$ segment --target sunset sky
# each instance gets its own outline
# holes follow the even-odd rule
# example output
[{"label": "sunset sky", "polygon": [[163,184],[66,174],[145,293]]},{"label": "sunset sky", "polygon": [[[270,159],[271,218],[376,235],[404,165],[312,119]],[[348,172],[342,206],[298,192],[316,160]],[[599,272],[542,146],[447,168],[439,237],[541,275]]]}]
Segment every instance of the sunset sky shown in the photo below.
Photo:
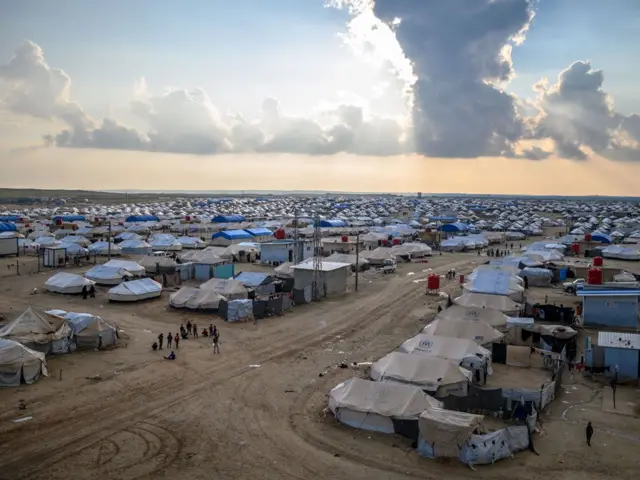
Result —
[{"label": "sunset sky", "polygon": [[392,192],[640,195],[640,124],[639,63],[635,61],[640,23],[640,1],[603,2],[598,0],[376,0],[237,0],[231,3],[215,0],[116,0],[98,4],[76,0],[49,1],[4,2],[0,7],[0,187],[67,188],[119,190],[312,190]]}]

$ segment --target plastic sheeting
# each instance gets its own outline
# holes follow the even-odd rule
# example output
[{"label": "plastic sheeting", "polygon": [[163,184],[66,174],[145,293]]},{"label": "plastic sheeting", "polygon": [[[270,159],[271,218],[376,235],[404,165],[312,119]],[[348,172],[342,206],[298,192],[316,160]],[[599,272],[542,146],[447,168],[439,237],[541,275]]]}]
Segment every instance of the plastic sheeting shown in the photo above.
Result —
[{"label": "plastic sheeting", "polygon": [[233,322],[238,321],[253,320],[253,301],[248,299],[241,299],[239,300],[233,300],[228,302],[227,315],[227,321]]}]

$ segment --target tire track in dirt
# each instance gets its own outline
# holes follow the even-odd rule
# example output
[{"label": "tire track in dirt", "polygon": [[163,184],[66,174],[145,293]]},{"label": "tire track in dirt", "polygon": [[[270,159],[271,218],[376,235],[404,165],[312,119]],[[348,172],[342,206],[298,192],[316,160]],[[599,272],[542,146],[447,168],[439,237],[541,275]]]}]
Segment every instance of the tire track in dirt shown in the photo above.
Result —
[{"label": "tire track in dirt", "polygon": [[[59,439],[56,445],[34,450],[30,444],[17,451],[13,446],[12,458],[7,462],[3,462],[0,466],[16,472],[17,478],[31,478],[48,467],[82,451],[121,429],[123,424],[158,415],[163,410],[195,395],[210,387],[220,385],[229,380],[253,370],[247,367],[229,371],[230,366],[237,363],[237,359],[229,356],[227,360],[196,380],[190,378],[189,383],[199,383],[198,385],[189,387],[173,395],[155,400],[148,400],[143,407],[132,409],[123,414],[121,406],[124,399],[118,399],[115,405],[103,407],[102,415],[108,419],[101,423],[93,423],[83,429],[62,424],[61,428],[57,429],[45,426],[44,430],[58,430],[47,434],[50,438]],[[397,284],[390,290],[386,289],[373,295],[367,308],[354,314],[348,304],[341,305],[343,312],[338,312],[331,318],[331,328],[320,326],[302,335],[298,332],[282,337],[278,343],[273,343],[255,353],[254,360],[262,364],[279,360],[309,349],[335,337],[339,332],[346,336],[353,330],[368,322],[394,305],[405,301],[417,291],[412,289],[394,298],[393,294],[404,285]],[[110,432],[88,445],[86,440],[110,429]],[[153,393],[165,394],[164,390],[165,382],[159,382],[159,386]],[[226,370],[227,374],[221,378],[211,379],[213,375]],[[43,428],[41,423],[37,428],[41,434]],[[275,350],[281,353],[268,355]],[[392,303],[386,302],[389,298],[393,299]]]}]

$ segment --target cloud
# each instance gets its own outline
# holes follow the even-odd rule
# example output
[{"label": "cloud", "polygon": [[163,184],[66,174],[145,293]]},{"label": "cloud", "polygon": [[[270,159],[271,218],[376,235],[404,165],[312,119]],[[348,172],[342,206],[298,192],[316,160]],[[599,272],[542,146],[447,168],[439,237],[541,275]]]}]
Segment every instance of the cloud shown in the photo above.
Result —
[{"label": "cloud", "polygon": [[416,80],[413,86],[413,126],[417,151],[426,155],[444,157],[467,157],[512,155],[515,143],[523,136],[523,122],[517,112],[517,99],[499,86],[509,81],[514,73],[511,58],[511,46],[521,42],[533,18],[532,4],[527,0],[376,0],[372,7],[376,17],[392,26],[402,50],[411,63]]},{"label": "cloud", "polygon": [[627,117],[615,111],[613,100],[603,89],[604,75],[603,70],[594,70],[588,61],[577,61],[559,74],[557,82],[550,88],[544,80],[537,83],[534,89],[541,93],[537,103],[540,113],[533,131],[536,138],[552,138],[556,145],[556,152],[560,157],[582,160],[588,159],[588,149],[607,158],[619,160],[630,160],[637,156],[640,160],[640,151],[637,144],[640,139],[640,117],[634,114]]},{"label": "cloud", "polygon": [[92,119],[78,104],[69,101],[71,79],[64,71],[50,68],[46,62],[41,48],[32,42],[24,42],[7,65],[0,66],[0,78],[9,86],[1,106],[17,114],[63,121],[68,127],[59,133],[44,136],[46,145],[73,148],[88,148],[138,150],[173,153],[210,154],[249,152],[289,153],[317,155],[335,154],[340,152],[384,156],[405,153],[404,130],[395,119],[367,116],[363,106],[343,104],[325,110],[319,119],[288,116],[276,99],[266,99],[263,105],[261,118],[249,121],[238,115],[224,115],[219,112],[206,92],[201,89],[171,89],[159,95],[150,94],[144,77],[135,83],[131,111],[149,127],[143,132],[127,127],[108,117],[100,121]]}]

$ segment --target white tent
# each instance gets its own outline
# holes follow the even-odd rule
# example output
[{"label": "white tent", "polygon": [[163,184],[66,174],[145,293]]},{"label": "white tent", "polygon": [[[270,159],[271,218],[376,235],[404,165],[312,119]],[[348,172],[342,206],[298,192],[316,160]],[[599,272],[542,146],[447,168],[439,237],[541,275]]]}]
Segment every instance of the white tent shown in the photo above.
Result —
[{"label": "white tent", "polygon": [[107,267],[122,268],[131,274],[137,276],[145,276],[145,268],[136,262],[135,261],[119,260],[115,260],[110,260],[103,265]]},{"label": "white tent", "polygon": [[466,320],[456,320],[450,319],[448,320],[436,319],[424,328],[422,332],[424,334],[463,339],[471,340],[480,345],[490,344],[503,338],[503,334],[484,322],[473,322]]},{"label": "white tent", "polygon": [[59,272],[48,279],[44,285],[45,289],[51,292],[65,294],[77,294],[82,292],[83,287],[89,288],[95,284],[95,282],[79,275],[63,272]]},{"label": "white tent", "polygon": [[206,247],[207,243],[197,237],[183,236],[177,239],[184,249],[202,249]]},{"label": "white tent", "polygon": [[46,365],[45,354],[28,348],[14,340],[0,339],[0,387],[18,386],[22,383],[31,384],[38,380],[42,374],[45,376],[48,374]]},{"label": "white tent", "polygon": [[69,235],[65,237],[64,238],[63,243],[71,243],[76,244],[82,247],[87,247],[91,245],[91,241],[86,238],[86,237],[78,235]]},{"label": "white tent", "polygon": [[155,234],[151,239],[151,246],[153,250],[164,251],[178,251],[182,250],[183,246],[173,235],[169,234]]},{"label": "white tent", "polygon": [[176,292],[171,294],[169,302],[170,305],[175,308],[185,308],[193,310],[218,310],[220,301],[226,300],[224,297],[213,290],[208,290],[191,287],[182,287]]},{"label": "white tent", "polygon": [[416,386],[436,397],[444,397],[448,395],[466,396],[468,391],[468,385],[471,380],[471,372],[459,366],[452,361],[435,357],[430,357],[399,352],[392,352],[372,364],[370,376],[372,380],[382,382]]},{"label": "white tent", "polygon": [[[420,438],[418,449],[420,453],[431,458],[438,457],[458,457],[462,448],[475,430],[484,430],[483,416],[467,413],[436,408],[432,408],[421,413],[419,420]],[[421,445],[424,441],[427,445]]]},{"label": "white tent", "polygon": [[509,317],[498,310],[491,308],[473,307],[475,306],[468,307],[460,305],[454,304],[441,312],[436,316],[436,320],[461,320],[473,322],[481,322],[496,328],[503,328],[506,326]]},{"label": "white tent", "polygon": [[428,245],[421,243],[415,243],[409,242],[402,244],[398,245],[394,245],[391,247],[391,251],[394,255],[399,256],[407,256],[411,258],[418,258],[432,255],[432,249]]},{"label": "white tent", "polygon": [[103,285],[116,285],[121,283],[126,278],[130,278],[134,276],[130,272],[123,268],[115,267],[110,267],[103,265],[97,265],[84,273],[84,277],[98,284]]},{"label": "white tent", "polygon": [[498,310],[507,314],[517,314],[521,309],[521,304],[518,303],[506,296],[501,295],[485,294],[466,292],[462,295],[454,299],[454,303],[466,307],[474,307]]},{"label": "white tent", "polygon": [[115,345],[117,337],[115,328],[107,323],[100,317],[85,313],[79,313],[69,312],[64,315],[64,318],[71,328],[75,337],[77,346],[93,348],[103,347]]},{"label": "white tent", "polygon": [[156,298],[160,296],[162,292],[162,285],[150,278],[142,278],[142,279],[125,282],[110,289],[108,293],[108,297],[110,301],[125,302],[134,302],[152,298]]},{"label": "white tent", "polygon": [[243,283],[239,281],[231,279],[213,278],[200,285],[200,289],[205,290],[212,290],[221,295],[229,300],[241,299],[245,299],[248,297],[248,293],[247,289]]},{"label": "white tent", "polygon": [[152,246],[141,238],[130,238],[132,239],[125,240],[120,243],[119,246],[124,254],[131,255],[144,255],[152,253]]},{"label": "white tent", "polygon": [[122,249],[114,243],[105,241],[98,241],[88,247],[89,252],[98,255],[122,255]]},{"label": "white tent", "polygon": [[619,246],[617,245],[613,245],[602,249],[602,256],[605,258],[610,258],[615,259],[636,261],[640,260],[640,251],[632,248]]},{"label": "white tent", "polygon": [[397,433],[393,420],[412,421],[417,422],[421,413],[430,408],[441,407],[442,403],[428,395],[418,387],[370,381],[354,377],[334,387],[329,394],[329,408],[336,418],[340,422],[356,428],[387,433]]},{"label": "white tent", "polygon": [[477,271],[474,279],[464,284],[464,289],[466,292],[475,293],[497,295],[507,296],[515,301],[521,301],[524,293],[524,289],[514,277],[511,273],[501,270],[490,270],[485,269]]},{"label": "white tent", "polygon": [[67,353],[74,350],[75,346],[71,340],[72,331],[63,318],[34,310],[32,307],[28,307],[21,315],[0,329],[0,338],[16,341],[32,349],[46,354],[51,353],[56,354]]}]

